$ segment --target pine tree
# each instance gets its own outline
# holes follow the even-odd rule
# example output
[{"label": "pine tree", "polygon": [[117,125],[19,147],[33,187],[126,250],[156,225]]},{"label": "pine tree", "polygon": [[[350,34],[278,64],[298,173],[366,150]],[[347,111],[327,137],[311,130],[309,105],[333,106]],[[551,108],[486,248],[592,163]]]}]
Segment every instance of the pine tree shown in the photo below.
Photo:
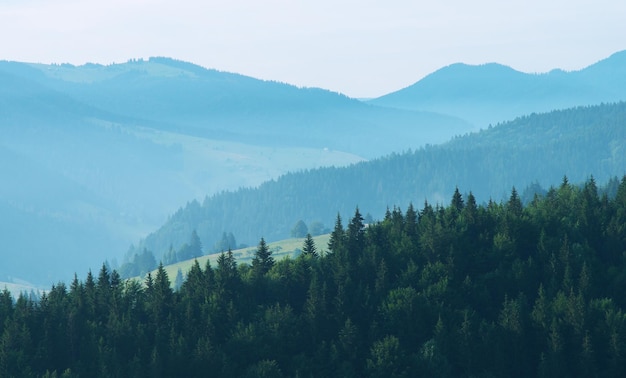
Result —
[{"label": "pine tree", "polygon": [[256,276],[263,276],[271,269],[275,262],[272,256],[271,257],[272,253],[265,241],[264,238],[261,238],[254,257],[252,261],[252,267],[253,271]]},{"label": "pine tree", "polygon": [[464,206],[464,202],[462,196],[459,191],[458,187],[456,187],[453,196],[451,203],[452,210],[456,210],[457,214],[463,210]]},{"label": "pine tree", "polygon": [[470,190],[470,193],[468,194],[467,203],[464,209],[463,214],[466,225],[472,225],[476,223],[478,214],[478,210],[475,197]]},{"label": "pine tree", "polygon": [[176,252],[175,252],[172,244],[170,244],[168,251],[164,254],[163,258],[163,262],[167,265],[170,265],[175,263],[178,262],[177,256]]},{"label": "pine tree", "polygon": [[507,210],[511,212],[512,214],[516,216],[520,216],[522,214],[523,208],[520,197],[519,196],[515,187],[513,187],[511,193],[509,200],[507,203]]},{"label": "pine tree", "polygon": [[234,287],[239,279],[239,276],[237,268],[237,263],[230,248],[226,253],[222,252],[217,260],[217,267],[215,273],[215,280],[217,285],[219,289],[224,290],[234,290]]},{"label": "pine tree", "polygon": [[418,215],[414,208],[413,204],[411,202],[405,214],[404,221],[405,219],[405,232],[410,238],[414,238],[417,234]]},{"label": "pine tree", "polygon": [[103,264],[100,270],[96,284],[95,291],[95,307],[98,319],[102,322],[104,322],[110,310],[109,308],[111,300],[111,287],[110,274],[105,264]]},{"label": "pine tree", "polygon": [[174,288],[177,292],[180,289],[183,283],[183,276],[181,268],[180,267],[177,271],[177,274],[175,279]]},{"label": "pine tree", "polygon": [[315,243],[310,233],[307,233],[305,241],[304,239],[303,248],[303,255],[315,257],[319,256],[318,255],[316,248]]},{"label": "pine tree", "polygon": [[[365,231],[365,227],[362,216],[357,206],[355,214],[350,223],[346,232],[347,240],[348,251],[351,259],[355,261],[357,256],[363,251],[365,243],[365,239],[364,235]],[[398,211],[400,214],[402,213]]]},{"label": "pine tree", "polygon": [[11,316],[13,308],[13,299],[11,294],[6,287],[0,292],[0,335],[2,335],[6,319],[7,320]]},{"label": "pine tree", "polygon": [[338,212],[336,219],[334,229],[331,234],[329,239],[328,246],[329,251],[335,253],[344,245],[345,241],[345,232],[343,228],[342,221],[340,214]]},{"label": "pine tree", "polygon": [[198,235],[195,229],[194,229],[190,237],[189,246],[189,259],[199,257],[203,255],[202,248],[202,244]]}]

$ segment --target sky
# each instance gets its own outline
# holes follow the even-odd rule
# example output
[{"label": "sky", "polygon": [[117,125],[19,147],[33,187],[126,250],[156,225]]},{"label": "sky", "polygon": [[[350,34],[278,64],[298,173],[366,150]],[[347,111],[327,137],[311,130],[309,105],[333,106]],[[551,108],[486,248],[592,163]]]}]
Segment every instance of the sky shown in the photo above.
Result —
[{"label": "sky", "polygon": [[324,88],[358,98],[377,97],[408,86],[440,68],[458,62],[473,64],[497,62],[524,72],[541,73],[556,68],[572,71],[583,68],[626,48],[626,2],[621,0],[429,0],[227,0],[0,0],[0,60],[40,63],[102,64],[123,63],[130,59],[165,56],[194,63],[206,67],[299,86]]}]

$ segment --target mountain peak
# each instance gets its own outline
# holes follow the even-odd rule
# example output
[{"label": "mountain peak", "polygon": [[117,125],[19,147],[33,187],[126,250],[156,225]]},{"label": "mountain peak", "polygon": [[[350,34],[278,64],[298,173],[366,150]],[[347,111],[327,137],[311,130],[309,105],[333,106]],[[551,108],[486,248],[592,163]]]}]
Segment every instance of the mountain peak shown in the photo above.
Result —
[{"label": "mountain peak", "polygon": [[452,115],[469,121],[478,127],[483,127],[535,112],[545,112],[555,109],[626,100],[626,51],[621,51],[582,70],[569,72],[555,70],[542,74],[523,73],[507,66],[495,63],[476,65],[457,63],[441,68],[408,87],[372,100],[373,104],[410,110],[429,111]]},{"label": "mountain peak", "polygon": [[436,71],[409,87],[409,88],[421,85],[425,85],[432,81],[437,82],[443,81],[448,82],[453,81],[460,85],[474,85],[485,84],[485,82],[497,81],[511,78],[524,76],[525,74],[515,70],[511,67],[496,63],[489,63],[477,65],[471,65],[463,63],[455,63],[442,68]]},{"label": "mountain peak", "polygon": [[[595,75],[600,74],[611,74],[618,73],[626,75],[626,49],[615,53],[605,59],[601,60],[596,63],[589,66],[581,70],[580,72],[588,74],[591,73]],[[613,76],[611,80],[615,79]]]}]

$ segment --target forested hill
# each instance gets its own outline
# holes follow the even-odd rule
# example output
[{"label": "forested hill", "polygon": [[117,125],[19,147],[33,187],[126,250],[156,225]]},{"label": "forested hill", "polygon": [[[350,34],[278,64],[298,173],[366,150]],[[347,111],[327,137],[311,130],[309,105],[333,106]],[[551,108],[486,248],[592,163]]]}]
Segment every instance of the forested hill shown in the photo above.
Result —
[{"label": "forested hill", "polygon": [[470,127],[467,122],[449,116],[373,106],[323,89],[297,87],[209,69],[168,58],[153,58],[110,65],[85,64],[81,66],[0,61],[0,207],[4,216],[0,220],[0,254],[7,257],[0,265],[0,281],[46,284],[62,279],[70,280],[74,272],[97,266],[103,259],[120,258],[128,245],[160,226],[185,201],[225,190],[257,185],[289,171],[324,166],[341,166],[412,146],[445,141]]},{"label": "forested hill", "polygon": [[17,377],[273,377],[626,377],[626,298],[623,294],[626,275],[626,175],[619,184],[614,196],[599,195],[595,182],[589,179],[581,188],[565,182],[524,206],[514,190],[504,202],[478,205],[473,195],[453,191],[449,207],[431,206],[390,211],[381,222],[366,226],[358,210],[350,220],[336,223],[327,246],[304,242],[303,253],[295,259],[274,260],[272,251],[260,239],[251,265],[237,264],[231,251],[222,254],[215,265],[193,264],[180,288],[173,292],[170,279],[162,266],[142,282],[121,280],[119,274],[103,265],[98,274],[87,273],[86,279],[56,285],[37,302],[21,295],[15,302],[7,291],[0,292],[0,377]]},{"label": "forested hill", "polygon": [[[168,58],[159,57],[146,60],[133,60],[125,63],[108,65],[89,64],[77,66],[67,64],[49,65],[0,61],[0,76],[4,84],[0,92],[0,122],[5,118],[21,123],[25,120],[51,126],[46,117],[71,114],[75,118],[93,118],[127,125],[148,127],[164,131],[199,137],[275,147],[303,147],[328,148],[356,154],[367,158],[374,157],[416,144],[441,142],[470,128],[468,123],[458,118],[440,114],[374,106],[321,88],[301,88],[283,83],[261,80],[239,74],[223,72]],[[385,137],[389,131],[403,137],[391,140]],[[355,135],[352,131],[358,128],[362,132]]]},{"label": "forested hill", "polygon": [[499,64],[493,63],[476,66],[458,63],[440,69],[408,87],[370,101],[373,104],[407,109],[438,112],[458,116],[471,122],[478,127],[483,127],[534,112],[543,112],[570,107],[621,101],[626,100],[626,50],[614,54],[610,57],[578,71],[567,72],[557,69],[541,74],[527,74]]},{"label": "forested hill", "polygon": [[[287,238],[296,222],[303,220],[308,226],[321,221],[327,228],[332,225],[338,212],[343,215],[350,214],[357,205],[364,214],[369,213],[379,220],[390,206],[409,203],[420,204],[427,200],[431,203],[446,203],[448,189],[457,186],[467,191],[472,191],[479,203],[505,198],[514,186],[521,192],[533,182],[545,188],[558,184],[561,177],[567,176],[571,182],[583,182],[593,175],[598,182],[605,182],[614,176],[621,177],[626,171],[626,102],[556,111],[545,114],[535,114],[493,127],[487,130],[457,138],[443,145],[426,147],[342,168],[323,168],[288,174],[254,188],[241,189],[235,192],[225,192],[208,197],[201,203],[194,201],[179,210],[157,231],[149,235],[138,247],[138,252],[145,248],[154,252],[157,260],[172,246],[176,251],[189,241],[192,233],[195,229],[205,249],[210,250],[222,237],[224,233],[233,233],[238,243],[252,244],[264,236],[268,241]],[[129,258],[136,252],[131,250]]]}]

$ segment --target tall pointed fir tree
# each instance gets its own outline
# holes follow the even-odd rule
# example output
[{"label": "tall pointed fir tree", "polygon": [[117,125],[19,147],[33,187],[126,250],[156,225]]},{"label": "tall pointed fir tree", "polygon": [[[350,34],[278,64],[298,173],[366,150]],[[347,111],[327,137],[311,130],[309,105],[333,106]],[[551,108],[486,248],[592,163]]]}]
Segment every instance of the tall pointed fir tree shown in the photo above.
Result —
[{"label": "tall pointed fir tree", "polygon": [[328,248],[332,253],[336,253],[345,243],[345,232],[343,228],[342,221],[340,214],[338,213],[336,218],[335,225],[330,237],[328,244]]},{"label": "tall pointed fir tree", "polygon": [[307,256],[316,257],[318,256],[317,250],[315,244],[315,243],[310,233],[307,233],[305,241],[304,239],[303,248],[303,255]]},{"label": "tall pointed fir tree", "polygon": [[365,227],[362,216],[360,212],[358,206],[355,211],[355,214],[348,226],[347,233],[346,231],[348,251],[350,256],[351,261],[356,261],[358,255],[363,251],[365,243]]},{"label": "tall pointed fir tree", "polygon": [[275,262],[272,256],[272,253],[265,241],[264,238],[261,238],[254,257],[252,261],[252,269],[254,274],[258,276],[263,276],[271,269]]}]

